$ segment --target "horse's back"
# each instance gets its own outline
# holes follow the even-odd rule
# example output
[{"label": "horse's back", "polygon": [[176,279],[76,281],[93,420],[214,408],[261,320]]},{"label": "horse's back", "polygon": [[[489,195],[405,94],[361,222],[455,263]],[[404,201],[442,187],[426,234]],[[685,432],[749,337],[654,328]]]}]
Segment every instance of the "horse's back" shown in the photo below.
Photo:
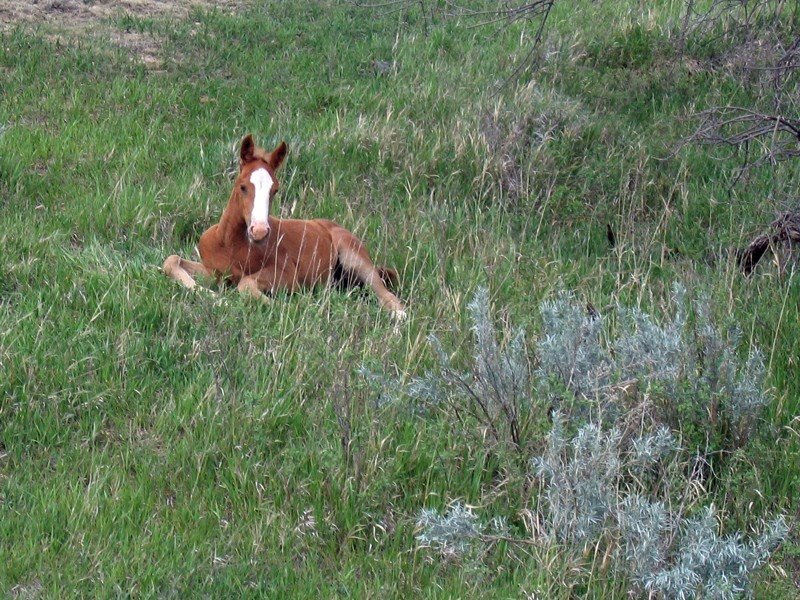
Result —
[{"label": "horse's back", "polygon": [[327,219],[321,219],[316,219],[311,220],[316,223],[330,232],[337,228],[339,229],[343,228],[339,224]]},{"label": "horse's back", "polygon": [[350,231],[337,223],[326,219],[315,219],[314,222],[317,223],[326,230],[331,237],[333,245],[337,254],[350,251],[366,255],[366,250],[362,240]]}]

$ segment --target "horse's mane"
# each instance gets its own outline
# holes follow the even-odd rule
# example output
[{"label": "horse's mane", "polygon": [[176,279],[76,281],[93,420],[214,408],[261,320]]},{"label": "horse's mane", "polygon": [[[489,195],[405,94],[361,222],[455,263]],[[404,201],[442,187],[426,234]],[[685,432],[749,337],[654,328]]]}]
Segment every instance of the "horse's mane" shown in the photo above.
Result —
[{"label": "horse's mane", "polygon": [[268,162],[271,153],[267,151],[262,148],[256,146],[253,153],[254,157],[263,161]]}]

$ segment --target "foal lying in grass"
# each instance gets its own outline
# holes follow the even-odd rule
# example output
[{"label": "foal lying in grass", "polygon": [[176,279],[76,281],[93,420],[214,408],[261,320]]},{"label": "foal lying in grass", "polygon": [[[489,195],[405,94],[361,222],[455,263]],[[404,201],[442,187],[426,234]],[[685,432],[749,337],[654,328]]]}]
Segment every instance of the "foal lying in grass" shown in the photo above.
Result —
[{"label": "foal lying in grass", "polygon": [[269,216],[270,203],[278,189],[276,173],[286,157],[287,147],[283,141],[270,154],[257,147],[249,134],[241,143],[239,173],[227,205],[219,222],[204,232],[199,242],[200,263],[183,259],[176,255],[169,256],[164,262],[163,271],[189,289],[196,286],[194,277],[198,274],[224,278],[243,292],[259,297],[280,290],[293,291],[323,285],[339,284],[348,287],[364,285],[373,289],[381,305],[399,319],[406,317],[404,305],[385,285],[398,281],[395,269],[374,266],[361,240],[332,221],[320,219],[308,220],[280,219]]}]

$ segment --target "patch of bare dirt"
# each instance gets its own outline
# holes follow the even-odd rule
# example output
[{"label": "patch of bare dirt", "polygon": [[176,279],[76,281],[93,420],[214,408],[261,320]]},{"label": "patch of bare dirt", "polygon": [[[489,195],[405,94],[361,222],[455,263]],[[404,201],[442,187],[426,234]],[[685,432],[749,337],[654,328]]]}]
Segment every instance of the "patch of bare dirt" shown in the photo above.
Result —
[{"label": "patch of bare dirt", "polygon": [[11,598],[22,600],[34,599],[39,597],[43,587],[41,580],[36,579],[25,584],[18,584],[11,588],[10,593]]},{"label": "patch of bare dirt", "polygon": [[86,40],[87,36],[100,39],[129,51],[132,59],[141,62],[151,69],[160,69],[163,65],[159,51],[163,42],[158,36],[121,29],[115,26],[114,19],[125,14],[141,18],[168,18],[185,19],[194,8],[234,11],[247,4],[246,0],[225,0],[221,1],[195,0],[1,0],[0,5],[0,31],[18,26],[37,28],[51,38],[65,44],[80,40]]}]

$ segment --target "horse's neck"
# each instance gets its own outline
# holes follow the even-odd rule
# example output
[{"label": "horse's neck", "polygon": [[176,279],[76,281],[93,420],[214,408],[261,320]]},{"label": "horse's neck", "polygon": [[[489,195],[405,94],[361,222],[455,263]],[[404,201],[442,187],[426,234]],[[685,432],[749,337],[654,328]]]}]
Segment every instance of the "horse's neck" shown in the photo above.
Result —
[{"label": "horse's neck", "polygon": [[232,215],[230,211],[226,209],[223,213],[219,223],[218,233],[223,244],[224,245],[229,247],[235,245],[236,238],[241,236],[240,231],[243,231],[244,221],[240,219],[238,220]]},{"label": "horse's neck", "polygon": [[231,247],[241,242],[246,235],[246,223],[236,205],[233,194],[230,199],[224,210],[219,223],[219,231],[220,239],[225,246]]}]

